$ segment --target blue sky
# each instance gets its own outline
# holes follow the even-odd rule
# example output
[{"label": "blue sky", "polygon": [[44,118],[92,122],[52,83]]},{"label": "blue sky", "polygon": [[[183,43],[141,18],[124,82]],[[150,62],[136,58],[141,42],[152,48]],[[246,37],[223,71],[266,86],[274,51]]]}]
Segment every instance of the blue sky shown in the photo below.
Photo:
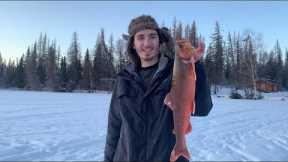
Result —
[{"label": "blue sky", "polygon": [[288,2],[271,1],[267,2],[247,1],[243,2],[237,1],[203,1],[142,1],[138,2],[134,1],[111,1],[107,2],[103,1],[38,1],[0,1],[0,52],[5,59],[20,57],[26,50],[39,36],[41,32],[46,33],[49,38],[57,40],[57,44],[61,46],[61,53],[65,54],[70,44],[73,32],[76,31],[79,35],[79,39],[83,55],[86,48],[93,49],[99,32],[101,28],[105,29],[106,37],[107,41],[111,33],[116,41],[123,33],[127,33],[127,28],[131,19],[142,14],[151,14],[158,22],[160,26],[163,22],[167,26],[171,26],[174,17],[186,24],[191,24],[195,19],[198,30],[198,33],[205,37],[206,42],[210,42],[210,36],[214,31],[215,21],[219,21],[225,40],[228,32],[242,32],[247,29],[252,30],[263,35],[264,44],[267,50],[270,50],[278,39],[283,50],[288,46],[288,23],[287,19],[288,11]]}]

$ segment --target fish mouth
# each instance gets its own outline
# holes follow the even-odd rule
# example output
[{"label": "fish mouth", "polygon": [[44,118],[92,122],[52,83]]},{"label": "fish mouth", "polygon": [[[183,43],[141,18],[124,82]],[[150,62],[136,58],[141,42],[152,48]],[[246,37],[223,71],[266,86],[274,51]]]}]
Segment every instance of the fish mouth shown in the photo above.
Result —
[{"label": "fish mouth", "polygon": [[190,58],[193,57],[193,51],[194,53],[193,49],[194,48],[192,48],[188,46],[189,47],[185,46],[184,47],[180,47],[180,51],[182,51],[178,53],[179,58],[182,60],[188,61],[192,59]]},{"label": "fish mouth", "polygon": [[194,48],[191,46],[190,42],[184,39],[179,39],[181,40],[176,40],[177,45],[178,45],[180,51],[182,51],[178,53],[179,58],[183,60],[188,61],[190,60],[192,56],[194,51],[193,52]]}]

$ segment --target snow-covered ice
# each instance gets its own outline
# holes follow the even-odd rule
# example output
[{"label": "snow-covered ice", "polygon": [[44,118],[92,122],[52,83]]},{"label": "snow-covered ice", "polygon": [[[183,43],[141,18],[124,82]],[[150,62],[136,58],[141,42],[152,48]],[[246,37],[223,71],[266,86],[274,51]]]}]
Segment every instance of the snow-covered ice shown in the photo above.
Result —
[{"label": "snow-covered ice", "polygon": [[[102,92],[96,93],[66,93],[0,90],[0,161],[9,160],[53,160],[57,161],[66,160],[103,160],[103,154],[106,135],[107,117],[111,93]],[[189,150],[191,153],[191,160],[234,161],[246,160],[253,161],[269,161],[273,160],[288,161],[288,92],[284,92],[264,94],[264,100],[233,100],[228,98],[225,89],[220,97],[212,96],[214,106],[208,117],[196,117],[192,118],[193,132],[187,135]]]}]

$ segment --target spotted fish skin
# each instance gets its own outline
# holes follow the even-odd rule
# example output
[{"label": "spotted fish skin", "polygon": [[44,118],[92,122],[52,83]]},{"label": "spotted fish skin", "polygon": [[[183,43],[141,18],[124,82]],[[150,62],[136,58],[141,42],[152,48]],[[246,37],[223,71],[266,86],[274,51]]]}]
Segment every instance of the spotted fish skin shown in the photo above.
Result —
[{"label": "spotted fish skin", "polygon": [[195,95],[196,81],[195,62],[204,54],[205,44],[201,40],[198,47],[199,48],[194,49],[189,41],[181,39],[176,41],[177,46],[174,63],[171,89],[165,98],[164,102],[173,112],[174,128],[173,132],[176,138],[176,143],[171,153],[170,161],[176,161],[181,155],[189,160],[190,156],[187,146],[185,136],[188,133],[192,131],[192,127],[190,121],[191,113],[193,114],[195,111]]}]

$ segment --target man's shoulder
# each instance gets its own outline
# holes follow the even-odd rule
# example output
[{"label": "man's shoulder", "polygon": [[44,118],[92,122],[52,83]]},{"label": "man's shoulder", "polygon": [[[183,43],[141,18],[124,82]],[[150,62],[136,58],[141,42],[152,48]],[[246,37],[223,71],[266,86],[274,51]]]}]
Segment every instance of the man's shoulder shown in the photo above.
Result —
[{"label": "man's shoulder", "polygon": [[121,70],[118,70],[120,71],[116,73],[116,79],[119,80],[125,78],[126,80],[130,78],[131,78],[133,71],[135,71],[135,68],[133,64],[132,63],[128,63],[130,64],[126,64]]}]

